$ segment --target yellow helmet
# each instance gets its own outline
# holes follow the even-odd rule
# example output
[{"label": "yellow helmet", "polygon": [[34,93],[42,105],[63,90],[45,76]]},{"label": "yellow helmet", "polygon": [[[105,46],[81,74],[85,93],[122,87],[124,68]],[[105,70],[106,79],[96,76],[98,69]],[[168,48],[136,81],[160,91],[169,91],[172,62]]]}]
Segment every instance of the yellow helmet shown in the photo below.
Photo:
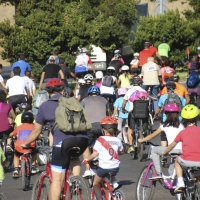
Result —
[{"label": "yellow helmet", "polygon": [[184,106],[181,112],[181,115],[183,119],[192,119],[198,116],[199,115],[199,111],[198,107],[192,104],[187,104],[189,105]]}]

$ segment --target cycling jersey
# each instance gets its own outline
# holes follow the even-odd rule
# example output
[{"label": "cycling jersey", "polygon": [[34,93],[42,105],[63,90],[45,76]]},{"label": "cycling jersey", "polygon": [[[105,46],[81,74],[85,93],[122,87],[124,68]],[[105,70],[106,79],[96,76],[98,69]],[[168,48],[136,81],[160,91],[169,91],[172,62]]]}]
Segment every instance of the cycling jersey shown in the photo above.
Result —
[{"label": "cycling jersey", "polygon": [[168,53],[170,50],[170,46],[166,43],[161,43],[158,47],[158,51],[160,56],[164,56],[168,58]]},{"label": "cycling jersey", "polygon": [[27,70],[31,71],[32,70],[29,64],[28,62],[27,64],[27,62],[23,60],[18,60],[20,61],[15,61],[17,62],[13,63],[11,70],[14,71],[12,70],[16,67],[20,67],[21,71],[20,76],[23,77],[25,73],[26,69]]}]

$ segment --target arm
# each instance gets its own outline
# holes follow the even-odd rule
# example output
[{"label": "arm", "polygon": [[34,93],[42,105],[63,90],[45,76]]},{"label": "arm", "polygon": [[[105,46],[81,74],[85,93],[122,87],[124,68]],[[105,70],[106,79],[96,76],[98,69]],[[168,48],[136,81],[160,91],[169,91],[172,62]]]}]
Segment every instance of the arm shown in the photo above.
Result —
[{"label": "arm", "polygon": [[13,109],[10,110],[10,115],[11,115],[13,120],[15,120],[16,116]]},{"label": "arm", "polygon": [[45,74],[45,72],[42,72],[40,81],[39,88],[40,88],[44,80]]},{"label": "arm", "polygon": [[163,61],[159,53],[158,52],[157,50],[156,55],[161,61],[163,64]]},{"label": "arm", "polygon": [[59,69],[59,72],[61,79],[64,79],[64,74],[61,69],[60,71]]},{"label": "arm", "polygon": [[156,131],[149,135],[144,138],[140,139],[138,139],[138,142],[142,143],[153,139],[154,138],[162,132],[162,129],[159,127]]},{"label": "arm", "polygon": [[122,110],[125,110],[125,107],[128,100],[125,100],[124,98],[122,105]]},{"label": "arm", "polygon": [[188,94],[185,95],[186,103],[187,104],[189,104],[190,100],[190,98]]},{"label": "arm", "polygon": [[117,107],[114,107],[113,115],[112,115],[114,118],[117,112]]},{"label": "arm", "polygon": [[81,95],[78,95],[77,101],[80,102],[81,98]]},{"label": "arm", "polygon": [[120,79],[116,79],[116,84],[118,88],[120,88],[121,80]]},{"label": "arm", "polygon": [[13,71],[11,70],[10,74],[10,78],[14,77],[13,76]]},{"label": "arm", "polygon": [[32,79],[35,79],[33,72],[31,70],[31,75]]},{"label": "arm", "polygon": [[158,115],[161,109],[160,107],[157,107],[155,113],[154,117],[155,119]]},{"label": "arm", "polygon": [[0,82],[3,88],[6,89],[5,83],[4,82]]},{"label": "arm", "polygon": [[97,157],[99,153],[95,151],[93,151],[93,152],[89,157],[89,158],[83,160],[87,160],[88,162],[92,160]]},{"label": "arm", "polygon": [[165,155],[169,153],[176,145],[177,144],[174,140],[165,150],[165,151],[161,153],[164,155]]},{"label": "arm", "polygon": [[76,75],[72,72],[69,74],[75,79],[78,81],[79,79],[80,78],[76,77]]}]

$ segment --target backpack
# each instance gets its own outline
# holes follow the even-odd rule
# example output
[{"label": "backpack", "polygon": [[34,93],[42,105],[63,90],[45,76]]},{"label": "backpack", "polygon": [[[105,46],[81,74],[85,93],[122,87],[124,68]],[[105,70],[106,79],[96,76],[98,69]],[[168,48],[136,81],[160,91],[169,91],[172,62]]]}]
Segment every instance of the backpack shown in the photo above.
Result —
[{"label": "backpack", "polygon": [[163,77],[164,75],[164,80],[170,79],[168,78],[173,74],[173,70],[169,67],[164,67],[164,72]]},{"label": "backpack", "polygon": [[192,88],[196,87],[199,82],[199,75],[197,71],[192,71],[194,72],[191,72],[187,80],[187,86],[188,88]]},{"label": "backpack", "polygon": [[48,100],[49,100],[49,96],[47,92],[44,90],[43,90],[39,92],[35,95],[33,102],[33,107],[35,108],[39,108],[42,103]]},{"label": "backpack", "polygon": [[107,87],[111,87],[113,84],[113,77],[108,75],[107,75],[103,77],[102,81],[102,85]]},{"label": "backpack", "polygon": [[182,103],[178,95],[174,93],[170,93],[169,95],[168,93],[168,96],[164,103],[163,108],[164,109],[166,105],[171,104],[176,104],[179,108],[179,112],[181,112],[182,108]]},{"label": "backpack", "polygon": [[56,108],[55,115],[55,123],[52,129],[52,133],[55,129],[55,127],[58,127],[60,131],[65,132],[75,133],[78,132],[82,132],[90,130],[92,128],[91,123],[86,113],[86,112],[80,103],[73,97],[68,98],[62,97],[60,97],[58,101],[58,107]]}]

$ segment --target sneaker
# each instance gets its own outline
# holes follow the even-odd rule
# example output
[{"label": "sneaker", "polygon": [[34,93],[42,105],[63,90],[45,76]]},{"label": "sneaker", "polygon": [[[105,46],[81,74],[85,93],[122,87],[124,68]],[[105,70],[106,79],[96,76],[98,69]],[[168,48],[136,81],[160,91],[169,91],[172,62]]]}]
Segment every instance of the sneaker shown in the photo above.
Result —
[{"label": "sneaker", "polygon": [[153,180],[157,180],[162,179],[162,173],[158,173],[154,174],[151,178],[148,179]]},{"label": "sneaker", "polygon": [[82,176],[84,178],[89,177],[87,176],[92,176],[92,174],[90,170],[86,170]]},{"label": "sneaker", "polygon": [[178,182],[174,191],[176,193],[182,192],[183,189],[184,191],[185,185],[183,181],[179,181],[181,182]]},{"label": "sneaker", "polygon": [[31,171],[32,174],[34,174],[38,172],[35,166],[32,166]]},{"label": "sneaker", "polygon": [[122,187],[122,184],[116,183],[114,183],[113,186],[113,192],[118,189]]},{"label": "sneaker", "polygon": [[6,146],[6,151],[9,152],[13,152],[13,150],[11,146],[9,145]]},{"label": "sneaker", "polygon": [[127,153],[131,153],[134,152],[134,147],[132,146],[128,148]]},{"label": "sneaker", "polygon": [[17,169],[15,169],[13,173],[13,178],[18,178],[19,176],[19,170]]}]

